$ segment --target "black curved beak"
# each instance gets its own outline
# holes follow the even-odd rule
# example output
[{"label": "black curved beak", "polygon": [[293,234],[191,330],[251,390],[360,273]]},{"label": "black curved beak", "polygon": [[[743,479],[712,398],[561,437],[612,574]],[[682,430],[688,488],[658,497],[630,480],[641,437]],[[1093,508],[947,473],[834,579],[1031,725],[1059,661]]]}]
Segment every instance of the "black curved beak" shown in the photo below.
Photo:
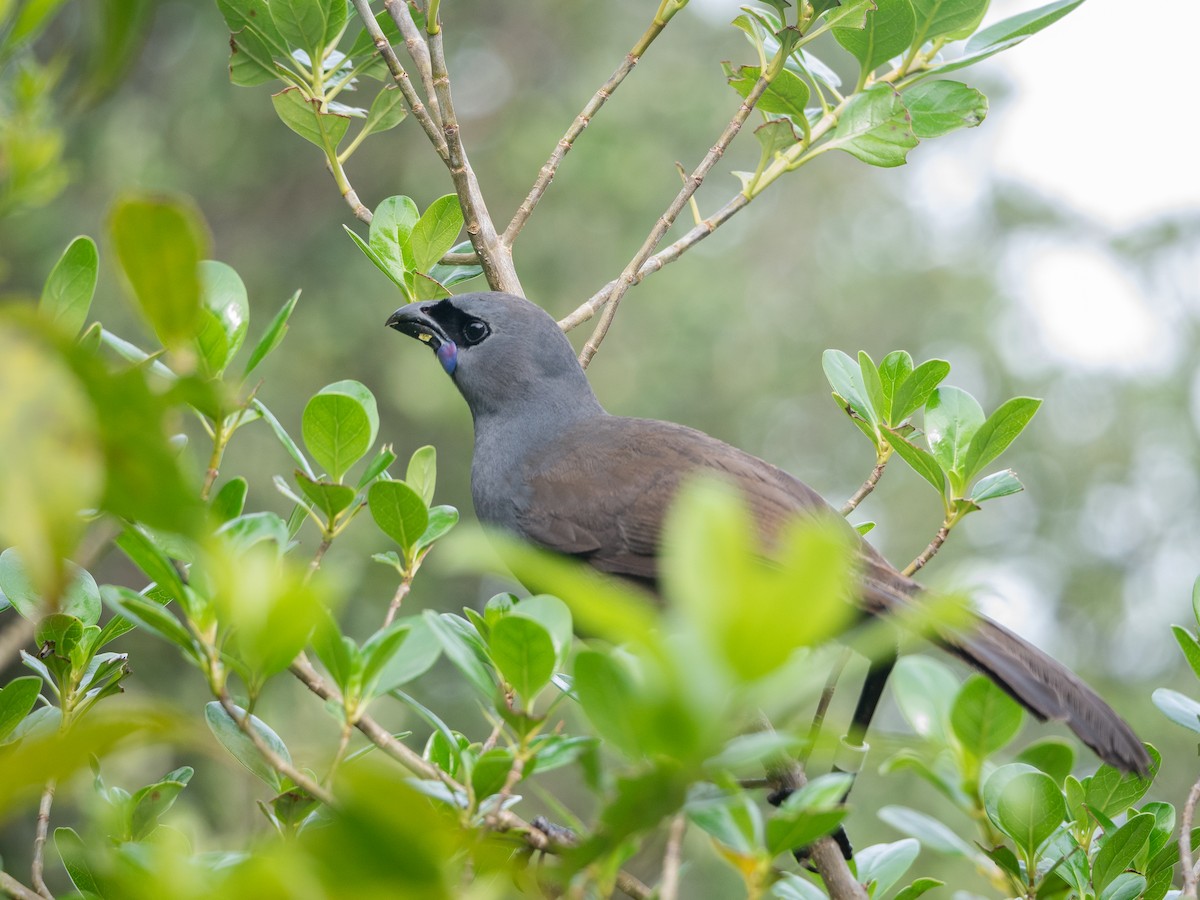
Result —
[{"label": "black curved beak", "polygon": [[448,338],[441,326],[427,311],[434,304],[427,302],[414,302],[398,309],[385,321],[387,326],[429,345],[436,351]]}]

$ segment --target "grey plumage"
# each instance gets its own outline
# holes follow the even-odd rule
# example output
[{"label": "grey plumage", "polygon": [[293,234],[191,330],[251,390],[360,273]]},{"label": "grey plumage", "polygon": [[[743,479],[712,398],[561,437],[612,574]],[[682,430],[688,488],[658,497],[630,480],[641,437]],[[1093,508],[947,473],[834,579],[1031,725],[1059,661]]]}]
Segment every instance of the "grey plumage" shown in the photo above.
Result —
[{"label": "grey plumage", "polygon": [[[569,343],[548,313],[520,297],[486,292],[403,306],[386,324],[431,345],[470,407],[476,427],[471,489],[478,518],[486,524],[502,527],[546,548],[583,559],[597,569],[657,589],[659,541],[664,515],[681,482],[698,471],[722,476],[739,488],[767,545],[786,521],[798,515],[839,518],[815,491],[778,468],[696,430],[672,423],[608,415],[595,397]],[[1098,695],[1062,665],[1002,626],[977,615],[969,627],[937,634],[935,641],[984,673],[1039,718],[1063,721],[1106,762],[1128,771],[1146,772],[1151,761],[1133,731]],[[873,548],[857,536],[862,565],[860,606],[868,613],[882,616],[918,601],[920,586],[897,571]]]}]

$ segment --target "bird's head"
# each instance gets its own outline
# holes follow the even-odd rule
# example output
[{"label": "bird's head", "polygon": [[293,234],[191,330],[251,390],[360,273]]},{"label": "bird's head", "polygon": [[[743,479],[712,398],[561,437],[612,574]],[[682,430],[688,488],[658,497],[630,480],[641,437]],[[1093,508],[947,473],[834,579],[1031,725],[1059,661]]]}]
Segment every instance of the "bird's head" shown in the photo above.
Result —
[{"label": "bird's head", "polygon": [[446,299],[411,303],[395,311],[386,322],[387,326],[429,345],[476,415],[493,412],[512,413],[523,403],[542,403],[553,400],[596,402],[575,356],[573,348],[552,317],[537,305],[515,295],[488,292],[465,294]]}]

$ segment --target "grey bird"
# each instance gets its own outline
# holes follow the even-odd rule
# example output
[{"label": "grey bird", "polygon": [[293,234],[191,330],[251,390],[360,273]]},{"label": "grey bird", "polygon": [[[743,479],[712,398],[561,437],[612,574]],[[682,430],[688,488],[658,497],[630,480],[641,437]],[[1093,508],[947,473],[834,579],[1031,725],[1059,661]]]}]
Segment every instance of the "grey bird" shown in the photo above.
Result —
[{"label": "grey bird", "polygon": [[[428,344],[467,402],[474,420],[472,495],[477,516],[484,524],[503,528],[543,548],[583,560],[595,569],[657,589],[661,529],[665,514],[683,481],[706,472],[732,482],[742,495],[766,543],[796,515],[837,516],[816,491],[775,466],[694,429],[668,422],[609,415],[597,400],[567,338],[544,310],[521,297],[500,293],[476,293],[402,306],[387,321],[388,326]],[[1059,662],[992,620],[974,613],[970,625],[934,635],[934,641],[982,672],[1040,719],[1062,721],[1104,761],[1127,772],[1147,773],[1151,758],[1133,731],[1095,692]],[[865,612],[881,616],[910,606],[923,590],[856,534],[861,564],[859,603]]]}]

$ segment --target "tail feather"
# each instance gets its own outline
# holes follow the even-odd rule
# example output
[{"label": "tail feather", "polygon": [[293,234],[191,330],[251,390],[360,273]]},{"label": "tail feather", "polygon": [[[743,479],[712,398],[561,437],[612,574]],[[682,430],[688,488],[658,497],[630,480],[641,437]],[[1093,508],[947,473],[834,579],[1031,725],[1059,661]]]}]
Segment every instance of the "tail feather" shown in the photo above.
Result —
[{"label": "tail feather", "polygon": [[[933,635],[936,643],[982,672],[1040,720],[1062,721],[1105,762],[1119,769],[1145,776],[1152,762],[1141,741],[1126,722],[1080,678],[1056,660],[1001,625],[981,615],[974,615],[972,624]],[[880,558],[868,557],[863,585],[864,602],[869,613],[895,612],[914,604],[914,597],[923,590],[917,583],[896,572]]]}]

